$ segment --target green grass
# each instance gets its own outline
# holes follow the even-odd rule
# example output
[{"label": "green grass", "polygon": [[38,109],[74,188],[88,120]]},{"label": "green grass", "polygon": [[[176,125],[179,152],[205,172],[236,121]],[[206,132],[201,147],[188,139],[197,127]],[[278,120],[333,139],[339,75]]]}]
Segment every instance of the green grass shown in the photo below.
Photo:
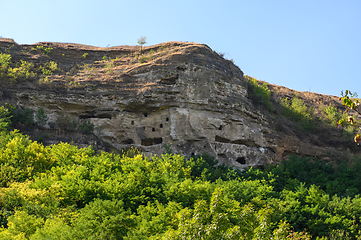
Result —
[{"label": "green grass", "polygon": [[269,86],[265,83],[261,84],[258,80],[252,77],[246,75],[246,76],[243,77],[246,79],[248,88],[248,97],[252,100],[254,104],[263,106],[271,112],[275,111],[274,110],[272,103],[270,101],[271,92],[268,87]]}]

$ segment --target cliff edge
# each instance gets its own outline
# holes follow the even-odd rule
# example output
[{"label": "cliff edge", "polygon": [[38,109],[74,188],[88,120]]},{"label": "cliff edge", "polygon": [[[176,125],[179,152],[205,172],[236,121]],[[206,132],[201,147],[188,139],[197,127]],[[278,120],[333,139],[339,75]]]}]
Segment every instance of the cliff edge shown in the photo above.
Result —
[{"label": "cliff edge", "polygon": [[[248,85],[242,71],[229,60],[225,59],[206,45],[187,42],[169,42],[147,47],[125,46],[102,48],[77,44],[61,43],[39,43],[32,45],[19,45],[12,41],[4,40],[0,42],[0,53],[11,55],[12,64],[19,64],[23,61],[31,64],[28,70],[34,73],[28,78],[1,79],[0,104],[11,103],[23,109],[28,108],[35,111],[42,107],[49,118],[44,128],[29,128],[22,126],[24,131],[36,133],[48,131],[49,136],[43,140],[45,144],[51,144],[69,135],[75,144],[84,145],[92,144],[119,150],[133,146],[139,148],[147,155],[165,153],[164,146],[170,146],[174,153],[179,153],[190,157],[195,154],[207,153],[214,156],[222,163],[240,168],[270,164],[281,160],[291,153],[324,158],[336,153],[347,144],[337,140],[342,130],[333,128],[326,139],[316,131],[299,134],[293,130],[293,125],[283,118],[279,108],[270,111],[254,104],[249,97]],[[336,97],[303,92],[296,95],[310,106],[334,104],[341,112],[342,108]],[[271,100],[275,107],[282,98],[295,96],[295,91],[279,86],[267,84],[272,93]],[[69,125],[70,121],[80,124],[85,122],[96,127],[89,138]]]}]

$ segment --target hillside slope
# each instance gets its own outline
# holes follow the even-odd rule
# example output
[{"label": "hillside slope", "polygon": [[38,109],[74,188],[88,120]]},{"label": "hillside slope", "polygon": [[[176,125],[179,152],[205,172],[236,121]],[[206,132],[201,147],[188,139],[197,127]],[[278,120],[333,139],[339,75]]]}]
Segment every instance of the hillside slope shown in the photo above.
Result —
[{"label": "hillside slope", "polygon": [[[0,104],[11,103],[19,108],[18,112],[29,109],[35,112],[42,108],[48,118],[45,126],[41,127],[19,121],[14,126],[46,144],[68,141],[81,146],[93,145],[97,149],[118,150],[135,146],[148,155],[165,153],[165,146],[188,157],[205,152],[217,158],[222,163],[240,168],[270,164],[281,160],[293,153],[312,157],[329,158],[339,154],[359,154],[359,149],[352,141],[355,127],[344,129],[333,127],[326,110],[331,104],[340,114],[344,109],[337,97],[305,92],[297,92],[280,86],[266,84],[271,92],[269,101],[272,107],[268,108],[254,100],[250,91],[249,77],[245,77],[239,68],[204,44],[184,42],[169,42],[147,47],[140,51],[140,46],[123,46],[104,48],[65,43],[39,43],[32,45],[19,45],[9,39],[0,39],[0,52],[10,57],[8,69],[2,68],[0,98]],[[291,99],[299,99],[298,103],[309,115],[307,120],[295,114]],[[290,108],[285,112],[287,103]],[[82,131],[86,126],[89,131]]]}]

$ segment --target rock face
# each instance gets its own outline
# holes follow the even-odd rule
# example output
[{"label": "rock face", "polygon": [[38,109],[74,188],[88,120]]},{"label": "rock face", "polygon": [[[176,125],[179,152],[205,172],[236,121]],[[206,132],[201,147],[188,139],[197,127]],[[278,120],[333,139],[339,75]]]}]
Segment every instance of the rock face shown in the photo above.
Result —
[{"label": "rock face", "polygon": [[29,49],[33,49],[34,45],[13,45],[13,58],[26,59],[40,64],[49,61],[56,61],[61,70],[49,77],[50,83],[40,85],[35,81],[14,86],[7,86],[0,91],[0,103],[8,102],[35,110],[42,106],[49,117],[49,123],[55,123],[61,114],[68,114],[81,121],[85,119],[90,120],[97,129],[94,133],[101,140],[107,142],[118,150],[132,146],[141,148],[147,155],[165,153],[164,146],[170,146],[174,153],[179,153],[190,157],[195,154],[207,153],[216,157],[220,162],[240,168],[268,164],[281,159],[284,152],[295,152],[301,154],[308,151],[312,154],[321,155],[328,150],[310,146],[296,149],[300,142],[297,137],[279,135],[271,124],[273,120],[254,107],[248,98],[247,85],[243,78],[243,72],[230,61],[225,59],[203,44],[171,42],[144,48],[141,54],[136,47],[93,48],[89,46],[49,43],[40,43],[35,46],[53,47],[52,53],[48,55],[32,53]]}]

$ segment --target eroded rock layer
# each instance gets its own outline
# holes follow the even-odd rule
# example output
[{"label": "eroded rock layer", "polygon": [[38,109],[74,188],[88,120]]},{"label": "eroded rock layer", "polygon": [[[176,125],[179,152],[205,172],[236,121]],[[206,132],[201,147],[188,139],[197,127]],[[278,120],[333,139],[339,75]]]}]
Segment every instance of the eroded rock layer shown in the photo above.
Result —
[{"label": "eroded rock layer", "polygon": [[[248,98],[247,85],[243,77],[243,72],[230,61],[225,59],[203,44],[170,42],[145,48],[141,52],[135,47],[94,48],[89,46],[51,43],[40,43],[35,46],[52,47],[52,52],[47,55],[42,54],[34,55],[34,45],[11,45],[13,59],[25,59],[39,64],[49,61],[56,61],[60,70],[48,78],[48,82],[40,84],[36,80],[2,88],[0,95],[1,103],[8,102],[37,111],[42,106],[49,118],[47,128],[58,120],[60,114],[67,114],[80,121],[86,119],[95,125],[96,130],[93,134],[103,141],[108,143],[119,150],[133,146],[141,148],[147,155],[165,153],[164,145],[171,146],[174,153],[179,153],[190,157],[195,154],[207,153],[216,157],[220,162],[240,168],[263,165],[282,159],[282,155],[286,152],[306,153],[312,151],[308,155],[322,155],[328,150],[305,144],[310,147],[300,147],[300,141],[296,136],[278,134],[272,125],[272,120],[254,107]],[[8,48],[10,43],[3,43],[3,49]],[[142,57],[146,58],[143,62]]]}]

